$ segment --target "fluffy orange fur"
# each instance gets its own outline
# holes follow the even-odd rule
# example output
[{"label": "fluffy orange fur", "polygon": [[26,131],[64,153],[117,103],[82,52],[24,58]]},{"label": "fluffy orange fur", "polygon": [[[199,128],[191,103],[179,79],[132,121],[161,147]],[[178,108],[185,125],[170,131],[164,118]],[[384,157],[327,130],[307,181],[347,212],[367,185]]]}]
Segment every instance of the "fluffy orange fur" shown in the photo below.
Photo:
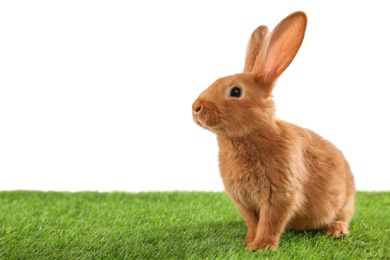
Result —
[{"label": "fluffy orange fur", "polygon": [[[266,26],[260,26],[252,33],[247,49],[244,72],[219,79],[203,92],[193,104],[193,118],[196,123],[216,134],[218,139],[220,172],[227,192],[245,220],[248,230],[245,240],[249,249],[277,249],[282,232],[287,229],[300,231],[321,229],[325,233],[337,238],[348,233],[349,222],[353,215],[355,194],[354,179],[347,161],[343,155],[335,146],[312,131],[294,125],[275,118],[275,106],[272,97],[272,91],[277,79],[291,63],[299,49],[304,37],[307,21],[305,13],[299,11],[291,14],[281,21],[270,34]],[[240,88],[242,94],[238,96],[231,96],[232,87]]]}]

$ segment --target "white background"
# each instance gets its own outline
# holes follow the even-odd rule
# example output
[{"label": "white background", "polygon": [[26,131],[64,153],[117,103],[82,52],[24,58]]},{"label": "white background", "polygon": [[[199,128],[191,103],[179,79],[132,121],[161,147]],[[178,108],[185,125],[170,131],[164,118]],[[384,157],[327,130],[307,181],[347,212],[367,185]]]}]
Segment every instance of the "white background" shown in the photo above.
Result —
[{"label": "white background", "polygon": [[390,190],[389,79],[390,40],[389,33],[390,18],[386,1],[275,1],[67,1],[0,1],[0,190],[44,190],[77,191],[83,190],[118,191],[224,190],[218,171],[216,138],[213,134],[194,125],[191,115],[191,105],[199,93],[219,77],[240,72],[243,67],[246,44],[251,33],[259,24],[265,24],[271,29],[282,19],[293,11],[302,10],[307,13],[309,21],[305,40],[296,58],[280,79],[274,93],[279,118],[314,130],[337,145],[345,154],[354,172],[358,190]]}]

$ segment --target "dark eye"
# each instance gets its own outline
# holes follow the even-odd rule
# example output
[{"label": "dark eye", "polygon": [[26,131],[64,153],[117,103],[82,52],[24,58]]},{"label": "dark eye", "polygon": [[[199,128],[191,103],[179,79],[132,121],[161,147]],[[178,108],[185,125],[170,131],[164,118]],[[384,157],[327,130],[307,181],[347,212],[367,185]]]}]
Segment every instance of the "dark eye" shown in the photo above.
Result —
[{"label": "dark eye", "polygon": [[240,88],[236,86],[232,87],[234,88],[231,88],[229,95],[231,97],[240,98],[242,96],[242,92],[241,88]]}]

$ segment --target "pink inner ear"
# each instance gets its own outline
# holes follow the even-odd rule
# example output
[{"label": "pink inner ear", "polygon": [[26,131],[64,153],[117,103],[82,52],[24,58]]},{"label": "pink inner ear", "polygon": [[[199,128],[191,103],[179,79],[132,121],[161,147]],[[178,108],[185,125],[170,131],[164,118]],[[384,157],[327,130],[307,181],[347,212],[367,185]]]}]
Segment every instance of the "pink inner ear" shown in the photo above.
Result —
[{"label": "pink inner ear", "polygon": [[270,78],[271,77],[275,79],[279,77],[282,73],[288,66],[291,62],[294,57],[295,56],[288,53],[289,52],[284,52],[284,50],[282,49],[278,51],[273,50],[276,54],[272,55],[268,55],[266,65],[265,72],[266,78]]},{"label": "pink inner ear", "polygon": [[[284,37],[272,37],[272,38],[268,47],[266,61],[265,73],[266,77],[270,76],[274,78],[279,77],[282,72],[287,68],[292,61],[297,51],[296,43],[292,40]],[[280,36],[279,34],[274,36]]]},{"label": "pink inner ear", "polygon": [[303,40],[306,26],[306,17],[296,15],[288,17],[279,24],[274,30],[268,43],[268,47],[266,51],[266,55],[265,74],[267,81],[273,81],[277,79],[291,63],[298,51]]},{"label": "pink inner ear", "polygon": [[265,74],[266,78],[274,77],[278,77],[274,75],[278,72],[276,67],[277,65],[277,61],[279,57],[276,57],[276,55],[269,55],[269,53],[267,53],[267,57],[265,70]]}]

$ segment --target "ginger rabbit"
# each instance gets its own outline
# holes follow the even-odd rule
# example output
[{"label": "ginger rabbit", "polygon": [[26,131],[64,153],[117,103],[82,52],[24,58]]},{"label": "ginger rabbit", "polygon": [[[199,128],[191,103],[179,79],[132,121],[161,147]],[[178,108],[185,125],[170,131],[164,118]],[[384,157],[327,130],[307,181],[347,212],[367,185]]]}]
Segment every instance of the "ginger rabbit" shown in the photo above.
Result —
[{"label": "ginger rabbit", "polygon": [[348,163],[343,155],[333,144],[311,131],[275,118],[275,106],[272,97],[272,91],[278,78],[290,64],[299,50],[305,34],[307,19],[305,12],[298,11],[286,17],[270,33],[266,26],[260,26],[252,34],[248,44],[243,73],[236,74],[218,79],[211,86],[201,93],[192,106],[193,119],[200,126],[216,134],[219,148],[219,160],[220,172],[226,191],[244,218],[248,229],[245,239],[248,249],[254,250],[263,249],[276,249],[283,231],[287,229],[300,231],[321,229],[325,233],[337,238],[348,233],[348,226],[354,212],[355,189],[353,176]]}]

